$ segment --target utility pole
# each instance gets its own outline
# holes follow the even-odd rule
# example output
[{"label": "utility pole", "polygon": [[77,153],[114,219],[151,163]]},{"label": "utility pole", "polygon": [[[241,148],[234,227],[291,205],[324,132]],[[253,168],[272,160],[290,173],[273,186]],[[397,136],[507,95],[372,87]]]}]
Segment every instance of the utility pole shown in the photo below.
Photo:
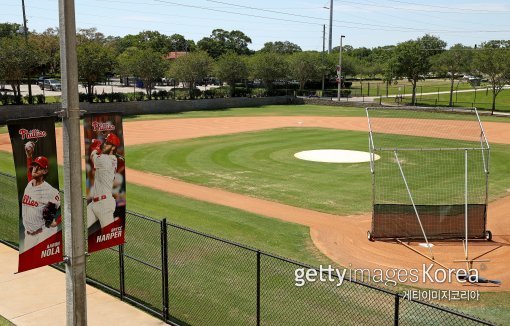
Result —
[{"label": "utility pole", "polygon": [[330,8],[329,6],[330,11],[329,28],[329,39],[328,54],[330,54],[332,50],[332,32],[333,14],[333,0],[330,0]]},{"label": "utility pole", "polygon": [[338,92],[337,99],[340,103],[341,92],[342,88],[342,51],[343,43],[342,45],[343,38],[346,36],[342,35],[341,34],[340,40],[339,59],[339,65],[337,70],[338,72],[338,77],[337,75],[338,83]]},{"label": "utility pole", "polygon": [[[22,0],[23,22],[24,20],[24,32],[25,42],[28,50],[28,33],[26,16],[25,9],[25,5],[24,0]],[[27,74],[28,83],[29,103],[32,104],[33,100],[32,96],[31,81],[30,71],[28,71]]]},{"label": "utility pole", "polygon": [[324,63],[325,45],[325,30],[326,26],[324,24],[323,27],[323,37],[322,58],[321,56],[322,62],[322,69],[321,67],[322,73],[322,91],[321,96],[325,95],[324,94],[325,86],[325,82]]},{"label": "utility pole", "polygon": [[64,190],[65,198],[64,202],[66,283],[66,313],[68,326],[87,325],[85,249],[83,214],[81,154],[80,131],[80,116],[78,92],[78,77],[76,43],[76,29],[74,0],[59,0],[60,49],[61,61],[62,91],[63,134],[64,154]]}]

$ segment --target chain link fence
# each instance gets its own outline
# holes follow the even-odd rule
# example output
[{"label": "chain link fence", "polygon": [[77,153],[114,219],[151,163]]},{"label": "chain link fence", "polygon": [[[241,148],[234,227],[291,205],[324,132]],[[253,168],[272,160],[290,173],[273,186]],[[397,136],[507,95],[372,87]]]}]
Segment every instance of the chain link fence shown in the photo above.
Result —
[{"label": "chain link fence", "polygon": [[[127,211],[126,218],[126,241],[124,245],[92,253],[87,259],[87,281],[92,284],[152,314],[173,325],[392,325],[459,325],[492,324],[450,309],[424,302],[405,299],[403,295],[382,289],[357,281],[344,280],[343,285],[337,286],[340,280],[335,275],[330,282],[310,282],[302,286],[297,286],[296,271],[313,271],[320,278],[319,269],[190,229]],[[18,244],[18,208],[15,177],[0,172],[0,241],[16,249]],[[53,266],[63,271],[63,264]],[[326,280],[330,275],[324,274]]]}]

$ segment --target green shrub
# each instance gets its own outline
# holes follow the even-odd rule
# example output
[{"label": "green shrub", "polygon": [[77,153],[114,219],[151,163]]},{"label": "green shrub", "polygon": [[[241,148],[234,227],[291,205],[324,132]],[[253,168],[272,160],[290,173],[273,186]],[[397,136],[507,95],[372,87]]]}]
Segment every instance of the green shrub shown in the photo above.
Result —
[{"label": "green shrub", "polygon": [[251,93],[253,97],[263,97],[267,96],[267,90],[264,88],[256,88],[252,89]]},{"label": "green shrub", "polygon": [[46,98],[43,94],[39,94],[35,96],[35,103],[38,104],[45,104],[46,102]]}]

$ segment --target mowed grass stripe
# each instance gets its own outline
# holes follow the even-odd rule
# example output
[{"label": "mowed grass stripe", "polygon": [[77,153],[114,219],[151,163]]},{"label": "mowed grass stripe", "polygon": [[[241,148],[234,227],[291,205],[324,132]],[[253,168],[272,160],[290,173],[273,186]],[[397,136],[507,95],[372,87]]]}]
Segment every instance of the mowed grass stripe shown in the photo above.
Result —
[{"label": "mowed grass stripe", "polygon": [[[311,162],[295,159],[294,153],[305,150],[318,149],[343,149],[367,151],[367,133],[317,128],[283,128],[266,131],[244,133],[130,147],[128,151],[130,156],[131,167],[180,179],[185,181],[279,202],[294,206],[340,215],[369,212],[371,208],[371,177],[368,163],[340,164]],[[427,166],[420,165],[421,159],[408,164],[403,168],[415,179],[414,189],[424,195],[439,184],[459,184],[460,179],[443,168],[449,159],[443,155],[431,152]],[[504,162],[510,159],[510,145],[494,145],[491,152],[491,174],[490,182],[491,198],[497,198],[504,195],[510,178],[508,165]],[[415,147],[426,142],[429,146],[440,146],[477,147],[479,143],[440,139],[394,135],[388,135],[388,139],[392,139],[402,147]],[[402,192],[405,188],[398,174],[394,181],[395,185],[401,185],[402,189],[393,191]],[[420,158],[421,154],[417,153],[410,156]],[[391,151],[385,155],[394,155]]]}]

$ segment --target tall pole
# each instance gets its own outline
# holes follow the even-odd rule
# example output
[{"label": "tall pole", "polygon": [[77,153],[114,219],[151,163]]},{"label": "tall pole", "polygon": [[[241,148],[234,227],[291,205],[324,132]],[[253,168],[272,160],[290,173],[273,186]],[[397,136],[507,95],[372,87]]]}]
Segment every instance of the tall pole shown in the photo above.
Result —
[{"label": "tall pole", "polygon": [[333,0],[330,0],[330,8],[329,6],[330,11],[329,28],[329,39],[328,54],[330,54],[332,50],[332,32],[333,14]]},{"label": "tall pole", "polygon": [[[26,16],[25,9],[25,5],[24,0],[22,0],[23,21],[24,23],[24,34],[26,46],[28,47],[28,32]],[[28,84],[29,102],[31,105],[33,101],[32,97],[31,80],[30,71],[28,71],[27,74]]]},{"label": "tall pole", "polygon": [[67,325],[87,325],[86,302],[85,241],[84,236],[82,189],[81,147],[80,142],[80,116],[78,92],[78,76],[76,46],[76,29],[74,0],[59,0],[60,44],[62,85],[63,133],[64,155],[64,192],[65,196],[64,205],[65,229],[66,279],[66,307]]},{"label": "tall pole", "polygon": [[338,77],[337,75],[338,81],[338,91],[337,100],[340,101],[342,86],[342,51],[343,43],[342,45],[343,38],[346,36],[342,35],[341,34],[340,40],[339,59],[339,65],[337,70],[338,72]]},{"label": "tall pole", "polygon": [[327,26],[323,25],[323,40],[322,55],[321,60],[322,58],[322,91],[321,96],[325,95],[324,94],[325,86],[325,80],[324,67],[324,63],[325,45],[325,31],[326,27]]}]

